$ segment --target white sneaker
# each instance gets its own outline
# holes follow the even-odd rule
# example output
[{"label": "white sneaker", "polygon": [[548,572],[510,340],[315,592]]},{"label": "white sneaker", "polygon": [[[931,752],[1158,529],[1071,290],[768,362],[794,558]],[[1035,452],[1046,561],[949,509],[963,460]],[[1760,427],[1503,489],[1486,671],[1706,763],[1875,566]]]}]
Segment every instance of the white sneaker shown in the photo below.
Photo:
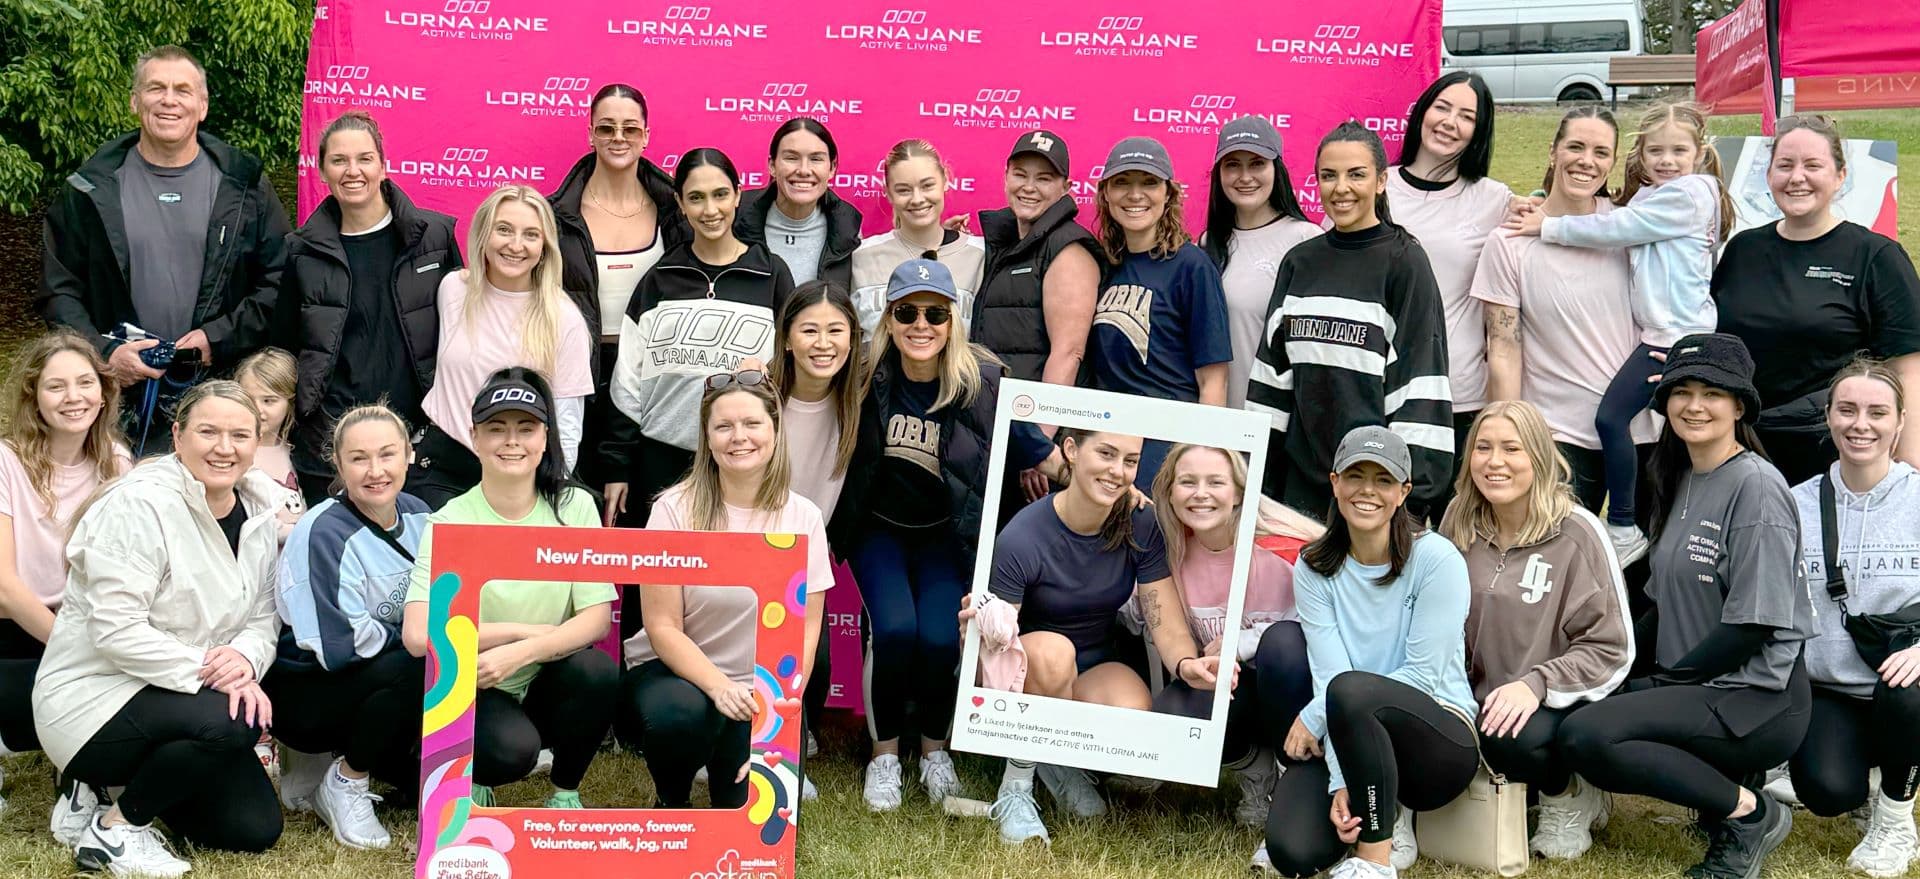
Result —
[{"label": "white sneaker", "polygon": [[694,778],[695,785],[708,785],[709,781],[709,772],[704,766],[697,769]]},{"label": "white sneaker", "polygon": [[75,848],[75,863],[82,871],[96,872],[104,870],[116,877],[137,877],[141,879],[177,879],[191,870],[191,864],[172,855],[158,832],[151,827],[125,824],[110,828],[101,827],[98,820],[90,820]]},{"label": "white sneaker", "polygon": [[1057,804],[1070,814],[1082,818],[1095,818],[1106,814],[1107,806],[1090,773],[1082,769],[1063,767],[1050,764],[1037,764],[1036,774],[1052,796]]},{"label": "white sneaker", "polygon": [[1039,815],[1033,792],[1033,781],[1003,781],[995,801],[990,808],[989,817],[996,822],[1003,843],[1017,846],[1036,838],[1044,845],[1050,845],[1050,837]]},{"label": "white sneaker", "polygon": [[1240,800],[1234,812],[1235,819],[1243,825],[1251,827],[1264,827],[1270,811],[1272,794],[1280,769],[1271,750],[1263,748],[1258,750],[1251,765],[1237,772]]},{"label": "white sneaker", "polygon": [[60,844],[70,849],[78,845],[87,828],[103,807],[97,791],[91,786],[74,780],[70,780],[61,786],[51,812],[49,824],[50,832]]},{"label": "white sneaker", "polygon": [[279,759],[281,767],[279,782],[279,793],[282,804],[290,812],[311,811],[311,799],[331,768],[334,759],[331,754],[312,754],[295,750],[281,743]]},{"label": "white sneaker", "polygon": [[817,757],[819,749],[818,742],[812,731],[810,730],[805,733],[805,756],[809,758]]},{"label": "white sneaker", "polygon": [[1603,807],[1604,798],[1599,790],[1575,777],[1566,793],[1558,796],[1541,795],[1536,829],[1530,840],[1530,850],[1550,859],[1569,860],[1583,855],[1592,845],[1591,830]]},{"label": "white sneaker", "polygon": [[[1849,813],[1850,821],[1860,833],[1865,834],[1869,828],[1874,810],[1874,801],[1871,796],[1868,801]],[[1870,769],[1868,780],[1868,790],[1874,792],[1876,796],[1882,791],[1881,782],[1881,770],[1877,767]]]},{"label": "white sneaker", "polygon": [[1263,839],[1257,846],[1250,863],[1250,870],[1254,873],[1261,876],[1279,876],[1277,869],[1273,866],[1266,842]]},{"label": "white sneaker", "polygon": [[1875,877],[1895,877],[1904,875],[1915,861],[1920,842],[1916,837],[1913,801],[1895,801],[1876,789],[1872,801],[1872,813],[1864,839],[1851,851],[1847,866]]},{"label": "white sneaker", "polygon": [[269,779],[277,780],[279,776],[280,766],[277,753],[272,740],[264,739],[255,745],[255,752],[263,770]]},{"label": "white sneaker", "polygon": [[942,749],[922,755],[919,768],[920,780],[934,806],[941,806],[948,796],[963,796],[963,789],[953,762],[948,752]]},{"label": "white sneaker", "polygon": [[554,752],[550,749],[543,749],[538,752],[535,765],[532,771],[531,776],[539,776],[550,775],[554,760]]},{"label": "white sneaker", "polygon": [[1763,791],[1773,797],[1776,801],[1790,806],[1799,807],[1803,806],[1794,788],[1788,767],[1784,764],[1767,771]]},{"label": "white sneaker", "polygon": [[[1398,807],[1391,843],[1390,863],[1393,870],[1407,869],[1415,863],[1418,857],[1418,846],[1415,832],[1413,811],[1404,807]],[[1359,861],[1370,867],[1379,866],[1356,858],[1350,860]]]},{"label": "white sneaker", "polygon": [[1623,526],[1608,524],[1607,531],[1616,554],[1618,563],[1624,568],[1643,557],[1651,547],[1645,533],[1636,525]]},{"label": "white sneaker", "polygon": [[898,756],[893,754],[883,754],[872,758],[865,770],[863,796],[870,811],[877,812],[893,811],[901,806],[903,786],[902,769]]},{"label": "white sneaker", "polygon": [[348,779],[338,769],[344,762],[342,758],[331,765],[324,780],[310,800],[313,811],[332,829],[334,838],[342,845],[354,849],[384,849],[391,843],[390,835],[375,815],[374,804],[382,799],[370,792],[368,778]]},{"label": "white sneaker", "polygon": [[1349,857],[1336,864],[1326,875],[1328,879],[1396,879],[1399,867],[1381,865],[1356,857]]},{"label": "white sneaker", "polygon": [[803,775],[802,780],[802,798],[803,802],[810,802],[818,800],[819,796],[818,789],[809,777]]}]

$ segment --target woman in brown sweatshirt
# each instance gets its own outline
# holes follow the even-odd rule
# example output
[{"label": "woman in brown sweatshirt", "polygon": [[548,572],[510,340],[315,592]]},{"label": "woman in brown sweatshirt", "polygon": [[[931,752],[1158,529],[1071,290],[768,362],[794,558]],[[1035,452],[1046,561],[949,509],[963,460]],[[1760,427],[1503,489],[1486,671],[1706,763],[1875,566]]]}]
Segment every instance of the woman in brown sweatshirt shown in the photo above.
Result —
[{"label": "woman in brown sweatshirt", "polygon": [[1463,552],[1472,588],[1466,635],[1468,674],[1480,711],[1481,751],[1492,769],[1538,790],[1542,809],[1530,849],[1550,858],[1576,858],[1591,846],[1591,828],[1605,825],[1609,805],[1604,793],[1576,778],[1557,741],[1561,722],[1580,706],[1605,697],[1625,680],[1635,654],[1622,574],[1600,521],[1576,502],[1571,491],[1569,466],[1554,446],[1551,431],[1539,410],[1527,402],[1489,403],[1472,423],[1463,447],[1464,463],[1441,531]]}]

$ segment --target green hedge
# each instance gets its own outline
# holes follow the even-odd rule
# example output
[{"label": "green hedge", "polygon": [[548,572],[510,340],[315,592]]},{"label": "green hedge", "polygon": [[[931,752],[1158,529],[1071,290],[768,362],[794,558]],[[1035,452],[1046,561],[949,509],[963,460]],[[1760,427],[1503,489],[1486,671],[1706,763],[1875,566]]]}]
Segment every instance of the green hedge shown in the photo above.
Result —
[{"label": "green hedge", "polygon": [[136,123],[129,107],[131,64],[139,53],[158,44],[174,43],[193,51],[207,68],[212,98],[206,128],[264,158],[272,165],[291,166],[296,159],[305,61],[314,13],[314,0],[0,0],[0,206],[24,215],[54,182],[72,171],[104,141],[133,129]]}]

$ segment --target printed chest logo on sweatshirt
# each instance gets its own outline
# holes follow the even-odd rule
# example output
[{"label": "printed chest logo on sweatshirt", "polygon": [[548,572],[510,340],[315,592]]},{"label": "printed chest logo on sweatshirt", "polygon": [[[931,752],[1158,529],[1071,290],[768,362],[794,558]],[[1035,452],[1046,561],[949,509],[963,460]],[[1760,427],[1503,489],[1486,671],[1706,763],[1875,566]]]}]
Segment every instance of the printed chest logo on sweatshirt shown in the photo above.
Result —
[{"label": "printed chest logo on sweatshirt", "polygon": [[1367,347],[1371,326],[1362,322],[1320,317],[1290,317],[1288,321],[1288,333],[1291,341],[1318,341],[1357,347]]},{"label": "printed chest logo on sweatshirt", "polygon": [[[1691,531],[1686,535],[1685,552],[1688,561],[1715,569],[1723,556],[1722,534],[1724,529],[1720,523],[1703,518],[1698,521],[1696,530]],[[1697,573],[1697,578],[1700,582],[1707,583],[1715,582],[1715,577],[1708,573]]]},{"label": "printed chest logo on sweatshirt", "polygon": [[1154,289],[1139,285],[1115,285],[1104,290],[1099,298],[1093,323],[1096,327],[1103,324],[1116,328],[1132,344],[1142,364],[1147,363],[1150,347],[1151,319]]},{"label": "printed chest logo on sweatshirt", "polygon": [[162,192],[157,194],[156,198],[158,202],[164,205],[172,205],[180,203],[183,199],[183,195],[179,192]]},{"label": "printed chest logo on sweatshirt", "polygon": [[1810,265],[1804,276],[1809,279],[1821,279],[1828,280],[1844,288],[1849,288],[1853,285],[1856,276],[1839,271],[1831,266]]},{"label": "printed chest logo on sweatshirt", "polygon": [[646,352],[643,373],[705,373],[734,370],[743,359],[750,357],[767,359],[774,330],[772,321],[763,308],[721,300],[682,300],[659,303],[650,313],[652,320],[645,333]]},{"label": "printed chest logo on sweatshirt", "polygon": [[1554,585],[1549,575],[1554,566],[1544,561],[1540,554],[1534,552],[1527,561],[1517,584],[1522,593],[1521,597],[1523,602],[1530,605],[1539,603],[1552,589]]},{"label": "printed chest logo on sweatshirt", "polygon": [[885,455],[906,460],[937,476],[939,472],[938,456],[940,443],[941,425],[936,421],[905,414],[895,414],[888,420]]}]

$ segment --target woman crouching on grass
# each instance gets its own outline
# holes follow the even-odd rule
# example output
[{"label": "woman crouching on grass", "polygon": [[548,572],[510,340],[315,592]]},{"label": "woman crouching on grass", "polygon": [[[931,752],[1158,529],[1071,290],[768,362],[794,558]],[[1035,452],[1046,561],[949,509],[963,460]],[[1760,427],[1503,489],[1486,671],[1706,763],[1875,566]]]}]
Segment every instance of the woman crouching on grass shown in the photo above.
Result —
[{"label": "woman crouching on grass", "polygon": [[[759,601],[752,590],[737,587],[645,585],[639,589],[646,626],[624,643],[628,669],[621,678],[619,734],[629,745],[644,753],[656,788],[656,808],[687,808],[696,771],[707,769],[712,807],[726,809],[745,806],[752,721],[756,708],[752,689]],[[807,595],[800,673],[811,679],[824,613],[825,591],[833,586],[825,525],[817,505],[793,491],[779,403],[765,373],[752,369],[710,376],[699,405],[700,430],[692,471],[653,502],[647,529],[800,534],[807,538]]]}]

